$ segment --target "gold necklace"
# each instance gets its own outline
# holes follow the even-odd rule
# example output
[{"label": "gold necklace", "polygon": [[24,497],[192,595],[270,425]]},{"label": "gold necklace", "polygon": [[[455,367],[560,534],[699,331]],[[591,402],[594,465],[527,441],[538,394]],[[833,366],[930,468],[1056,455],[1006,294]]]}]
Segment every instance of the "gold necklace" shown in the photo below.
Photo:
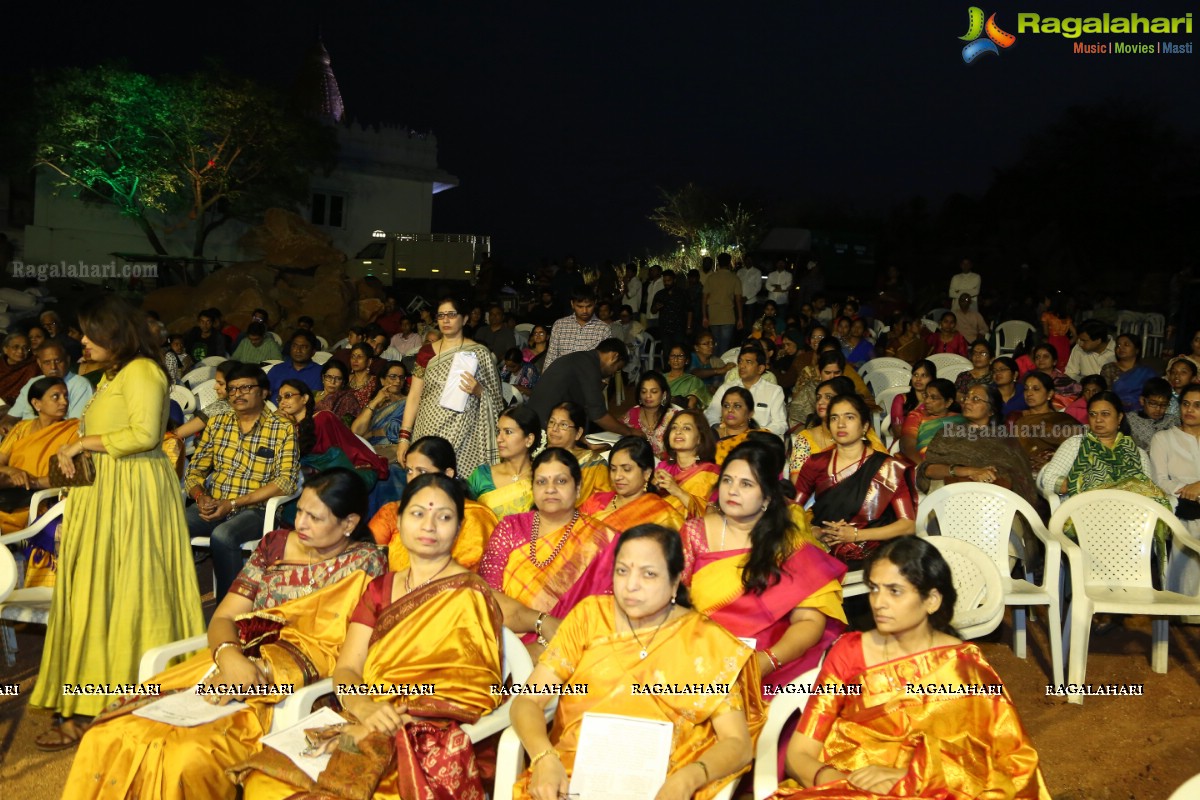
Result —
[{"label": "gold necklace", "polygon": [[405,594],[409,594],[416,589],[419,589],[427,585],[439,576],[442,572],[446,570],[453,561],[452,555],[442,567],[429,578],[415,587],[411,587],[412,569],[411,565],[405,577]]},{"label": "gold necklace", "polygon": [[639,657],[643,660],[648,657],[648,650],[658,632],[669,617],[671,613],[671,606],[668,605],[665,616],[655,629],[647,643],[643,645],[637,633],[628,614],[622,608],[622,612],[625,616],[631,631],[640,648]]}]

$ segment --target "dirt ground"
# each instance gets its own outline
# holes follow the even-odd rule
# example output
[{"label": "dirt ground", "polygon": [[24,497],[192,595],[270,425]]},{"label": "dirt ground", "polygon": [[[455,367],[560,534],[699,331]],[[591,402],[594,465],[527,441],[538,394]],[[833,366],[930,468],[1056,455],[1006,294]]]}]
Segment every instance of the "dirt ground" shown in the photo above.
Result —
[{"label": "dirt ground", "polygon": [[[1030,624],[1029,659],[1017,659],[1011,648],[1011,629],[1006,622],[997,632],[978,642],[1005,682],[1040,755],[1043,772],[1054,800],[1164,800],[1200,767],[1196,754],[1200,741],[1200,626],[1171,625],[1169,670],[1166,675],[1154,674],[1149,667],[1150,625],[1148,617],[1128,617],[1124,629],[1093,639],[1088,661],[1088,681],[1095,683],[1144,684],[1144,696],[1088,697],[1082,707],[1067,704],[1065,698],[1045,697],[1049,674],[1047,637],[1040,623]],[[50,800],[61,796],[74,752],[43,753],[33,748],[32,739],[48,725],[48,715],[28,709],[22,697],[1,697],[0,702],[0,785],[6,798]],[[15,671],[5,669],[1,684],[19,683],[21,694],[27,696],[35,679],[42,642],[41,628],[19,631],[20,658]],[[204,610],[211,614],[211,601]]]}]

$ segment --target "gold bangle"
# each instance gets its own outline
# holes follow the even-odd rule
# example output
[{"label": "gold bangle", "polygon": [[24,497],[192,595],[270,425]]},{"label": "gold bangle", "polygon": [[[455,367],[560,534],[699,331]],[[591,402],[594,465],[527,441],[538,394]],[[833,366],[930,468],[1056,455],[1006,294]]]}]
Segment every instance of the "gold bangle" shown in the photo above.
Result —
[{"label": "gold bangle", "polygon": [[219,644],[212,652],[212,659],[215,666],[219,667],[218,658],[221,651],[227,647],[237,647],[241,652],[241,646],[240,642],[226,641]]},{"label": "gold bangle", "polygon": [[836,769],[831,766],[832,765],[822,764],[814,774],[812,781],[810,785],[810,788],[817,786],[819,782],[818,780],[821,773],[823,771],[826,769]]},{"label": "gold bangle", "polygon": [[710,778],[708,769],[706,765],[701,759],[693,763],[700,766],[704,773],[704,785],[706,785],[710,782]]},{"label": "gold bangle", "polygon": [[556,749],[552,747],[538,753],[530,759],[530,769],[532,770],[541,759],[551,755],[558,757]]}]

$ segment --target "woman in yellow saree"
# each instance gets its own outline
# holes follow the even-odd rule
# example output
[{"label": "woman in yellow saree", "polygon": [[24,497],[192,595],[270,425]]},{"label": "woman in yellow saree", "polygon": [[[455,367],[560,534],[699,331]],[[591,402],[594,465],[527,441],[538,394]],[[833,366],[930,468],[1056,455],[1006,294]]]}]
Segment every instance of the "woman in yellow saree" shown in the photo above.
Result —
[{"label": "woman in yellow saree", "polygon": [[[531,767],[514,786],[514,798],[563,797],[568,789],[585,713],[606,713],[668,721],[675,726],[667,779],[656,796],[709,799],[747,769],[764,719],[754,652],[710,620],[689,608],[687,590],[681,583],[684,561],[679,535],[665,527],[649,524],[634,527],[620,536],[612,576],[612,595],[586,598],[568,615],[528,680],[529,687],[584,683],[588,693],[560,697],[552,730],[547,734],[543,711],[549,695],[521,695],[512,702],[512,723],[530,757]],[[654,687],[676,683],[722,685],[725,692],[700,695],[655,693]]]},{"label": "woman in yellow saree", "polygon": [[[333,757],[315,782],[282,754],[266,749],[232,771],[245,790],[247,800],[290,797],[409,799],[432,797],[481,800],[484,796],[471,742],[461,727],[496,709],[502,697],[491,688],[502,682],[501,614],[486,583],[453,559],[452,552],[464,512],[464,493],[459,484],[439,472],[418,476],[408,485],[400,503],[401,537],[410,555],[409,568],[373,580],[353,614],[333,676],[335,690],[349,723],[324,730]],[[380,697],[345,690],[365,685],[395,688],[399,694]],[[413,688],[432,685],[433,694]]]},{"label": "woman in yellow saree", "polygon": [[[452,555],[455,561],[470,570],[474,570],[478,564],[487,541],[499,521],[487,506],[472,500],[465,500],[461,529],[455,541]],[[426,436],[413,443],[407,455],[407,480],[411,482],[422,474],[441,473],[454,480],[457,476],[456,455],[451,444],[439,436]],[[389,572],[401,572],[409,567],[409,553],[403,542],[399,525],[399,501],[384,504],[372,518],[369,525],[376,543],[388,547]]]},{"label": "woman in yellow saree", "polygon": [[546,435],[547,447],[558,447],[570,451],[577,461],[581,471],[581,480],[577,500],[580,506],[595,492],[607,492],[613,489],[609,475],[608,464],[602,454],[590,448],[584,438],[587,424],[586,413],[582,406],[570,401],[565,401],[554,408],[546,425]]},{"label": "woman in yellow saree", "polygon": [[653,480],[669,504],[687,518],[705,515],[720,470],[715,461],[716,436],[701,411],[688,409],[677,413],[670,424],[663,444],[668,457],[657,465]]},{"label": "woman in yellow saree", "polygon": [[541,438],[541,423],[534,411],[527,406],[521,405],[506,410],[498,419],[496,437],[499,462],[493,465],[480,465],[469,476],[468,487],[475,498],[490,509],[498,519],[530,510],[533,501],[531,471],[532,458]]},{"label": "woman in yellow saree", "polygon": [[[786,767],[789,776],[774,798],[820,798],[824,800],[888,800],[892,798],[988,798],[992,800],[1049,800],[1034,748],[1001,681],[976,645],[962,642],[950,625],[956,595],[949,567],[936,548],[922,538],[907,536],[885,542],[868,560],[865,570],[876,630],[844,634],[831,648],[816,682],[827,690],[811,696],[787,751]],[[923,693],[921,687],[967,688],[971,693]]]},{"label": "woman in yellow saree", "polygon": [[601,522],[618,533],[641,523],[655,523],[677,531],[683,521],[683,515],[659,495],[647,490],[654,470],[654,451],[645,439],[629,436],[619,439],[610,452],[609,461],[610,478],[615,491],[595,493],[580,506],[580,512]]},{"label": "woman in yellow saree", "polygon": [[526,634],[525,641],[536,656],[552,636],[562,618],[579,600],[595,592],[594,563],[616,537],[614,530],[577,511],[578,493],[582,478],[578,463],[568,450],[550,446],[533,461],[534,511],[504,517],[489,540],[478,572],[495,591],[504,614],[504,625],[517,633]]},{"label": "woman in yellow saree", "polygon": [[[308,482],[299,500],[295,531],[275,531],[265,536],[217,609],[208,628],[209,649],[151,679],[166,693],[194,688],[199,682],[246,685],[281,684],[306,685],[331,674],[346,631],[347,622],[370,578],[387,571],[384,551],[361,538],[368,535],[361,522],[367,510],[367,492],[360,478],[351,470],[333,469]],[[177,727],[132,715],[131,711],[158,698],[126,696],[100,715],[84,735],[67,784],[65,798],[235,798],[236,788],[223,771],[261,749],[260,737],[269,730],[277,695],[248,697],[248,707],[216,721],[194,727]]]},{"label": "woman in yellow saree", "polygon": [[[18,488],[30,491],[49,487],[48,477],[50,460],[60,448],[76,438],[79,426],[79,419],[66,419],[69,404],[66,385],[61,378],[45,377],[33,382],[28,394],[29,402],[37,414],[35,418],[18,422],[0,443],[0,488]],[[0,511],[0,533],[11,533],[27,526],[29,511],[28,506],[10,511]]]},{"label": "woman in yellow saree", "polygon": [[686,562],[684,577],[696,608],[745,642],[753,639],[759,673],[763,675],[764,695],[768,698],[775,694],[774,685],[784,685],[817,664],[824,651],[846,627],[841,583],[847,568],[815,542],[802,515],[794,514],[785,492],[791,486],[778,478],[785,460],[778,438],[769,434],[744,444],[731,453],[723,468],[718,486],[719,512],[688,520],[681,532]]},{"label": "woman in yellow saree", "polygon": [[736,447],[744,442],[751,431],[759,430],[753,417],[755,404],[752,394],[742,386],[731,386],[721,394],[721,412],[720,422],[713,428],[716,436],[715,462],[718,467],[722,466],[729,453]]}]

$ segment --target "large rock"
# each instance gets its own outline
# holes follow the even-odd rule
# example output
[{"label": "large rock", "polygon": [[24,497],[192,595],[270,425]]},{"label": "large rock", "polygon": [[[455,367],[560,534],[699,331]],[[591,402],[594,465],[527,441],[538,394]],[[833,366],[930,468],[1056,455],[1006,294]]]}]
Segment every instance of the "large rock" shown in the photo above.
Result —
[{"label": "large rock", "polygon": [[240,243],[243,247],[261,253],[263,262],[274,266],[308,268],[324,264],[339,263],[346,260],[346,255],[332,246],[331,237],[307,222],[294,212],[281,209],[269,209],[265,212],[263,223],[243,236]]}]

